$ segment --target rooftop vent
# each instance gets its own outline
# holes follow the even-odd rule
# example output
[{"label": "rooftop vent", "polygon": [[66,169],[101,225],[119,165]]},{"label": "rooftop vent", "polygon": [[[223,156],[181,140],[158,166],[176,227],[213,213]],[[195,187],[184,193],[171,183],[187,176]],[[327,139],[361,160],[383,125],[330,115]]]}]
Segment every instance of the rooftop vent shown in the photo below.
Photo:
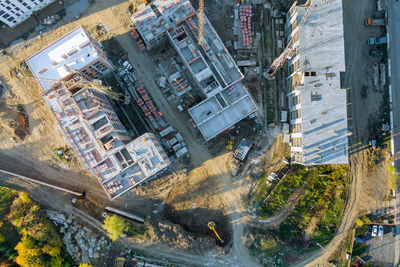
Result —
[{"label": "rooftop vent", "polygon": [[311,99],[312,103],[314,101],[318,101],[322,100],[322,95],[318,94],[319,93],[314,93],[314,95],[311,91]]}]

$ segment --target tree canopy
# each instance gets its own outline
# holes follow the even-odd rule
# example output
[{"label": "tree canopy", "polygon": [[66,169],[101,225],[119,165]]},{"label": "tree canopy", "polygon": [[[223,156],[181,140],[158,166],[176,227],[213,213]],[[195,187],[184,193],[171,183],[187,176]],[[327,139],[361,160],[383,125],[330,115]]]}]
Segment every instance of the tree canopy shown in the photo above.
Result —
[{"label": "tree canopy", "polygon": [[103,229],[107,231],[109,238],[114,241],[118,239],[119,237],[124,235],[124,231],[126,227],[126,221],[122,218],[116,215],[111,215],[113,216],[107,216],[104,221]]}]

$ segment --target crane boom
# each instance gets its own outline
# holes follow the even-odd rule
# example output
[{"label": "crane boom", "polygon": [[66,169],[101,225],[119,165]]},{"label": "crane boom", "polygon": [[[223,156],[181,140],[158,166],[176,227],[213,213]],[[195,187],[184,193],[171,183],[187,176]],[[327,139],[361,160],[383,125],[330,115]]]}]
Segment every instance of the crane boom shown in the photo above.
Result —
[{"label": "crane boom", "polygon": [[203,37],[204,23],[204,0],[200,0],[199,3],[199,23],[198,40],[198,45],[202,45],[203,43],[204,35]]},{"label": "crane boom", "polygon": [[95,81],[87,81],[83,80],[79,81],[73,81],[69,80],[69,81],[58,80],[39,78],[27,77],[23,77],[26,79],[28,78],[43,81],[62,84],[68,87],[76,85],[82,88],[83,89],[93,89],[101,92],[106,95],[115,100],[124,102],[124,100],[127,96],[121,93],[117,92],[114,91],[111,86],[106,86],[101,84],[101,81],[93,80]]},{"label": "crane boom", "polygon": [[[285,49],[272,63],[268,72],[269,77],[274,77],[277,71],[283,66],[287,59],[292,54],[293,50],[294,38],[292,37],[287,45]],[[312,7],[313,9],[314,4],[313,0],[311,0],[309,6],[306,11],[299,25],[298,26],[298,31],[300,31],[304,25],[308,17],[311,13]]]}]

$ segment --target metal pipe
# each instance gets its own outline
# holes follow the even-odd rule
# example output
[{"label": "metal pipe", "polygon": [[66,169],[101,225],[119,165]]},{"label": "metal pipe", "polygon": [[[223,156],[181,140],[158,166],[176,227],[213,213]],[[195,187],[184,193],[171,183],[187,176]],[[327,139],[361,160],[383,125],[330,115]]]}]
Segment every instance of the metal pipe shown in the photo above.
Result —
[{"label": "metal pipe", "polygon": [[49,187],[57,190],[64,191],[64,192],[72,194],[76,196],[81,197],[85,194],[83,193],[77,192],[67,189],[57,186],[44,182],[33,179],[28,177],[0,169],[0,172],[6,174],[14,176],[31,182]]}]

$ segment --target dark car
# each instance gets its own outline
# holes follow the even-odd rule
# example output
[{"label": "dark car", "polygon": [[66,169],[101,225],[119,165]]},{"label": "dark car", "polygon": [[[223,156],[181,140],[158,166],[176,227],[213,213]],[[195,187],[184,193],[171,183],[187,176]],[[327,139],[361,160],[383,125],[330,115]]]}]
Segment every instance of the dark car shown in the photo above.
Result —
[{"label": "dark car", "polygon": [[369,52],[370,56],[381,58],[384,56],[384,52],[382,50],[376,49],[371,49]]}]

